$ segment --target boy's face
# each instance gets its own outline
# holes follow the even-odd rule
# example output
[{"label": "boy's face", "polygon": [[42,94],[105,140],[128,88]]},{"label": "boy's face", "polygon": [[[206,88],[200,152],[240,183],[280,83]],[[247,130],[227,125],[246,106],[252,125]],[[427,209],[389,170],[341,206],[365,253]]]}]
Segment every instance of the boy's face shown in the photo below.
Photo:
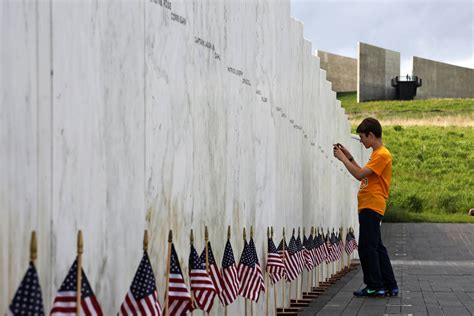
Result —
[{"label": "boy's face", "polygon": [[366,149],[370,147],[372,143],[373,133],[370,132],[367,137],[365,133],[358,133],[360,138],[360,142],[363,144]]}]

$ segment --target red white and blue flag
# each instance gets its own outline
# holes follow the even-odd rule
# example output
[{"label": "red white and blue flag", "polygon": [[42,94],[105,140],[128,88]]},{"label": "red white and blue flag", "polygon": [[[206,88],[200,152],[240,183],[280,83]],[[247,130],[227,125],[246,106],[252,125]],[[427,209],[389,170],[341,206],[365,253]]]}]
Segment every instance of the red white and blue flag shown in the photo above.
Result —
[{"label": "red white and blue flag", "polygon": [[147,253],[145,250],[129,290],[122,304],[118,313],[118,316],[138,315],[157,316],[162,316],[162,308],[158,300],[158,296],[155,279],[151,264]]},{"label": "red white and blue flag", "polygon": [[[251,250],[253,253],[255,260],[255,266],[256,272],[259,277],[260,281],[260,293],[261,291],[265,292],[265,284],[263,274],[259,261],[258,256],[253,238],[251,237],[249,242],[249,246]],[[258,298],[257,296],[257,300],[258,302]]]},{"label": "red white and blue flag", "polygon": [[352,254],[354,250],[358,249],[358,245],[354,235],[352,232],[348,232],[346,236],[346,239],[345,250],[348,255],[350,255]]},{"label": "red white and blue flag", "polygon": [[312,270],[315,266],[312,248],[313,246],[313,239],[311,234],[309,240],[303,233],[303,251],[304,265],[307,271],[308,271]]},{"label": "red white and blue flag", "polygon": [[[52,308],[50,312],[50,316],[76,316],[76,301],[77,263],[77,258],[71,267],[54,300]],[[102,316],[103,314],[100,306],[95,296],[87,278],[83,270],[81,269],[82,276],[81,293],[81,315],[90,316]]]},{"label": "red white and blue flag", "polygon": [[15,294],[7,312],[6,316],[18,316],[29,315],[44,316],[44,309],[40,284],[37,271],[33,262],[30,262],[29,267]]},{"label": "red white and blue flag", "polygon": [[170,269],[169,274],[168,297],[169,313],[170,316],[176,316],[185,315],[193,310],[191,295],[188,289],[184,280],[180,266],[178,257],[173,242],[171,246]]},{"label": "red white and blue flag", "polygon": [[205,267],[205,263],[202,262],[194,247],[191,244],[191,249],[189,258],[190,280],[192,294],[194,298],[195,306],[199,309],[209,312],[212,308],[216,292],[214,285]]},{"label": "red white and blue flag", "polygon": [[238,268],[238,276],[240,285],[239,290],[239,295],[243,297],[254,301],[258,300],[261,288],[260,277],[256,268],[255,256],[248,242],[245,239],[244,248],[240,260]]},{"label": "red white and blue flag", "polygon": [[266,270],[269,275],[270,279],[273,284],[277,283],[280,279],[284,277],[285,271],[285,267],[282,258],[278,253],[277,249],[272,239],[268,237],[268,248],[267,261]]},{"label": "red white and blue flag", "polygon": [[285,277],[288,282],[295,280],[298,276],[299,272],[298,271],[298,262],[296,242],[293,235],[290,241],[290,243],[287,247],[285,239],[282,239],[279,245],[278,250],[280,254],[283,258],[283,260],[285,267]]},{"label": "red white and blue flag", "polygon": [[[213,284],[216,291],[216,293],[220,298],[222,291],[222,278],[214,256],[212,249],[211,244],[208,240],[208,272]],[[203,251],[201,254],[200,258],[203,263],[207,262],[206,261],[206,251],[205,253],[206,248],[205,247]]]},{"label": "red white and blue flag", "polygon": [[222,261],[222,269],[221,273],[222,279],[222,290],[219,294],[219,297],[224,306],[232,304],[236,299],[239,292],[239,281],[238,272],[233,253],[233,250],[229,239],[226,244],[224,253]]}]

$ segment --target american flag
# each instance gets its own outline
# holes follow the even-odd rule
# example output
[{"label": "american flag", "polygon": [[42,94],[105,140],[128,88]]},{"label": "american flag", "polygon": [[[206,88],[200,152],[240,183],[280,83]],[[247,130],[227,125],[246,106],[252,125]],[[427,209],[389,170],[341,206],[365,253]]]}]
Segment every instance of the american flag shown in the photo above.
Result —
[{"label": "american flag", "polygon": [[342,243],[342,242],[337,234],[332,233],[331,240],[333,241],[331,241],[335,248],[336,261],[337,260],[339,260],[341,258],[343,250]]},{"label": "american flag", "polygon": [[267,261],[266,270],[269,275],[271,280],[273,284],[277,283],[284,275],[285,271],[285,267],[282,258],[278,253],[275,245],[272,239],[268,237],[268,248]]},{"label": "american flag", "polygon": [[317,237],[316,235],[313,241],[314,244],[313,249],[313,255],[315,259],[315,265],[318,265],[324,261],[323,248],[322,250],[321,243],[321,235],[320,237],[319,233]]},{"label": "american flag", "polygon": [[341,237],[341,233],[339,232],[337,236],[338,253],[338,261],[341,258],[344,251],[344,243]]},{"label": "american flag", "polygon": [[119,316],[136,315],[162,316],[162,309],[158,300],[158,296],[155,279],[149,257],[145,250],[144,253],[129,290],[122,304],[118,313]]},{"label": "american flag", "polygon": [[328,250],[327,245],[325,239],[324,234],[323,232],[321,235],[320,233],[320,245],[321,251],[323,258],[323,260],[328,260],[329,254],[329,248]]},{"label": "american flag", "polygon": [[[290,241],[290,243],[287,247],[285,239],[282,239],[279,245],[278,250],[283,257],[285,268],[285,276],[286,280],[290,282],[294,280],[298,277],[299,272],[298,271],[298,259],[296,253],[297,249],[296,245],[296,241],[293,235]],[[282,250],[284,245],[284,251]]]},{"label": "american flag", "polygon": [[312,241],[312,237],[310,234],[310,239],[308,239],[303,233],[303,251],[304,265],[307,271],[313,270],[314,266],[314,262],[312,253],[312,246],[313,248]]},{"label": "american flag", "polygon": [[260,291],[266,292],[265,291],[265,286],[263,274],[261,267],[259,263],[258,255],[256,249],[253,238],[251,237],[249,242],[249,246],[251,250],[253,253],[255,260],[255,266],[256,272],[258,275],[260,279]]},{"label": "american flag", "polygon": [[336,259],[335,248],[334,250],[333,245],[331,241],[331,236],[328,231],[328,233],[326,235],[326,239],[325,241],[327,254],[326,252],[326,263],[329,263],[335,261]]},{"label": "american flag", "polygon": [[296,240],[297,253],[299,262],[299,267],[298,265],[299,271],[298,273],[300,273],[303,271],[304,265],[303,248],[300,237],[299,233],[298,231],[298,236]]},{"label": "american flag", "polygon": [[212,281],[205,267],[205,263],[202,262],[194,247],[191,244],[191,249],[189,258],[190,280],[191,289],[194,300],[195,306],[199,309],[209,312],[212,308],[215,296],[216,296],[216,291]]},{"label": "american flag", "polygon": [[[53,316],[76,316],[76,296],[77,258],[70,269],[57,294],[54,300],[50,315]],[[83,314],[87,316],[103,315],[101,308],[94,294],[86,276],[83,270],[81,269],[82,276],[81,293],[81,315]]]},{"label": "american flag", "polygon": [[331,245],[330,240],[330,238],[329,231],[326,235],[325,237],[323,232],[323,234],[326,250],[325,248],[326,254],[326,260],[325,258],[326,263],[329,263],[333,261],[333,254]]},{"label": "american flag", "polygon": [[338,256],[339,251],[336,236],[333,231],[330,235],[328,233],[326,242],[328,249],[330,260],[330,262],[333,262],[338,260],[339,259]]},{"label": "american flag", "polygon": [[352,254],[354,250],[358,248],[357,242],[352,232],[348,232],[346,236],[346,241],[345,250],[348,255],[350,255]]},{"label": "american flag", "polygon": [[327,257],[327,250],[326,243],[324,240],[324,236],[318,233],[318,250],[319,256],[318,260],[320,264],[321,263],[325,261]]},{"label": "american flag", "polygon": [[321,262],[318,262],[318,258],[317,257],[318,253],[317,253],[318,251],[317,246],[318,248],[317,240],[317,236],[312,234],[311,234],[309,238],[308,237],[308,242],[311,246],[311,254],[313,262],[313,266],[315,267]]},{"label": "american flag", "polygon": [[33,262],[30,262],[29,267],[23,279],[20,284],[10,305],[6,315],[9,316],[16,316],[29,315],[44,316],[44,309],[42,299],[41,289],[37,272]]},{"label": "american flag", "polygon": [[168,297],[169,313],[170,316],[175,316],[186,315],[187,312],[191,312],[193,309],[191,295],[188,289],[184,280],[180,266],[178,257],[173,242],[171,246],[170,269],[169,274]]},{"label": "american flag", "polygon": [[[218,296],[220,296],[222,291],[222,279],[212,251],[211,243],[208,240],[208,272]],[[205,263],[206,261],[206,255],[205,251],[206,249],[205,247],[200,257],[202,262]]]},{"label": "american flag", "polygon": [[230,241],[228,239],[225,249],[222,261],[222,290],[219,296],[220,299],[223,304],[226,305],[232,304],[236,299],[239,292],[239,282],[238,273],[234,258],[233,251]]},{"label": "american flag", "polygon": [[257,271],[256,266],[255,258],[254,254],[247,241],[245,239],[244,249],[241,256],[238,268],[238,274],[240,286],[239,289],[239,295],[245,298],[257,301],[259,297],[260,289],[261,291],[260,277]]}]

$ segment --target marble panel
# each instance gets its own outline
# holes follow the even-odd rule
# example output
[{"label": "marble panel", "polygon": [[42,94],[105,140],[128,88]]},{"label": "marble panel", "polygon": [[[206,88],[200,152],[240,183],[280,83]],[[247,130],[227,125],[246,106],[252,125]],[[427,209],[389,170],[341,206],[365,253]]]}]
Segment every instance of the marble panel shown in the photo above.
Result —
[{"label": "marble panel", "polygon": [[[76,230],[83,229],[85,249],[83,260],[84,268],[106,315],[116,313],[128,289],[141,255],[141,242],[145,225],[144,177],[145,159],[144,155],[145,147],[144,8],[141,2],[85,2],[77,3],[53,2],[53,61],[52,140],[53,144],[52,159],[52,229],[53,267],[54,271],[52,283],[53,293],[57,290],[75,256]],[[125,277],[117,278],[118,271]]]},{"label": "marble panel", "polygon": [[[208,225],[215,257],[221,263],[227,226],[231,224],[234,255],[238,261],[242,247],[242,228],[253,226],[260,263],[265,263],[267,225],[273,225],[277,244],[285,226],[288,240],[294,228],[305,227],[308,235],[311,225],[336,229],[341,225],[355,225],[354,205],[357,183],[344,174],[332,156],[332,144],[339,139],[350,139],[348,122],[323,71],[319,69],[319,58],[311,54],[311,43],[303,39],[303,25],[290,17],[290,1],[221,2],[212,0],[190,2],[186,0],[131,2],[127,1],[45,2],[31,0],[22,2],[2,2],[2,38],[9,48],[2,51],[1,96],[5,110],[1,112],[1,141],[8,150],[2,153],[1,205],[2,217],[0,236],[0,306],[7,306],[27,265],[29,230],[38,229],[40,244],[39,268],[47,310],[75,255],[76,231],[82,228],[85,240],[84,268],[106,315],[114,314],[125,296],[141,255],[143,230],[150,231],[150,257],[156,276],[159,296],[163,301],[168,230],[174,230],[174,240],[185,276],[188,280],[189,230],[194,229],[196,248],[204,247],[204,226]],[[229,314],[242,314],[245,307],[243,298],[228,308]],[[258,316],[264,313],[266,305],[264,298],[251,307]],[[362,158],[366,157],[356,140],[349,145]],[[279,303],[283,286],[289,301],[291,285],[278,286]],[[221,314],[225,311],[216,301],[214,313]],[[28,233],[12,234],[20,230]]]},{"label": "marble panel", "polygon": [[[8,262],[0,259],[0,306],[4,306],[9,298],[13,296],[16,286],[20,281],[28,266],[30,233],[21,234],[17,233],[20,228],[26,232],[40,228],[37,210],[38,196],[37,188],[38,176],[38,141],[37,134],[38,130],[37,113],[38,87],[36,50],[37,50],[35,29],[37,24],[36,7],[34,3],[22,3],[15,1],[5,1],[0,4],[2,17],[1,24],[1,39],[2,44],[0,65],[1,69],[1,104],[0,119],[1,131],[0,138],[3,149],[0,154],[1,164],[0,210],[1,222],[0,242],[2,258],[9,258]],[[44,236],[44,231],[38,231],[38,235]],[[40,249],[42,255],[46,254],[44,249]]]}]

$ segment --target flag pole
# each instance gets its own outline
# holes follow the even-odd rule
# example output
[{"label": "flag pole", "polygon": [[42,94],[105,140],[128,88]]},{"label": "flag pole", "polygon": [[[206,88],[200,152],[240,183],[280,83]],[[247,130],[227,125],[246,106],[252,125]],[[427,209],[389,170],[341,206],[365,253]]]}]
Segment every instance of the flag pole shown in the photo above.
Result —
[{"label": "flag pole", "polygon": [[[313,287],[315,277],[316,267],[317,267],[316,264],[315,264],[311,272],[311,278],[310,283],[308,287],[308,292],[311,292]],[[311,236],[313,240],[313,244],[312,247],[313,247],[311,251],[311,255],[313,258],[313,251],[315,242],[314,241],[314,226],[311,226]]]},{"label": "flag pole", "polygon": [[[208,247],[208,239],[209,241],[208,232],[208,228],[206,224],[205,229],[205,256],[206,272],[209,273],[209,264]],[[203,314],[211,315],[210,314],[210,312],[205,313],[203,310]]]},{"label": "flag pole", "polygon": [[[253,300],[250,300],[250,306],[251,312],[251,316],[253,316]],[[251,224],[250,231],[250,239],[253,239],[253,227]],[[259,291],[260,293],[260,290]]]},{"label": "flag pole", "polygon": [[37,243],[36,232],[34,229],[31,234],[30,249],[30,260],[34,265],[34,263],[37,258]]},{"label": "flag pole", "polygon": [[[303,276],[301,282],[300,295],[300,299],[303,299]],[[307,270],[307,285],[309,282],[310,274],[310,270]],[[305,228],[303,225],[303,240],[305,236]]]},{"label": "flag pole", "polygon": [[[299,275],[297,275],[296,278],[296,303],[298,303],[298,281]],[[294,282],[290,282],[290,307],[291,305],[291,284]],[[293,238],[295,235],[295,229],[293,226]],[[296,253],[295,254],[298,259],[298,249],[296,249]]]},{"label": "flag pole", "polygon": [[[276,316],[277,313],[277,294],[276,292],[277,288],[275,282],[273,285],[274,301],[274,312]],[[271,237],[273,240],[273,226],[271,226]]]},{"label": "flag pole", "polygon": [[147,252],[148,250],[148,230],[145,230],[144,232],[143,247],[143,251]]},{"label": "flag pole", "polygon": [[[332,265],[331,259],[329,263],[327,263],[327,274],[326,279],[330,278],[332,276],[331,273],[332,269],[331,268],[331,263]],[[329,236],[330,236],[329,233],[330,233],[329,228],[328,226],[327,232],[326,239],[328,235]]]},{"label": "flag pole", "polygon": [[82,262],[83,244],[83,240],[82,231],[80,230],[78,231],[77,244],[77,261],[76,282],[76,316],[80,316],[81,306],[81,296],[82,274]]},{"label": "flag pole", "polygon": [[[193,246],[194,240],[193,233],[193,229],[191,229],[190,234],[190,246]],[[191,292],[191,305],[194,306],[194,291],[191,290],[192,294]],[[191,271],[190,267],[188,268],[189,272],[189,276],[191,275]],[[191,311],[191,315],[193,315],[193,311]]]},{"label": "flag pole", "polygon": [[[298,288],[296,291],[296,302],[298,302],[298,296],[301,300],[303,297],[303,288],[304,270],[304,263],[305,257],[304,259],[304,254],[303,252],[301,257],[303,258],[303,263],[302,261],[303,266],[301,268],[300,289],[299,287],[300,292],[299,295],[298,294]],[[303,242],[303,238],[300,237],[300,229],[298,226],[298,238],[299,236],[302,244]],[[304,234],[304,226],[303,228],[303,236]],[[295,284],[298,285],[298,283]],[[303,249],[302,247],[301,249]]]},{"label": "flag pole", "polygon": [[[227,239],[229,242],[231,235],[231,229],[230,225],[228,225],[227,235]],[[227,316],[228,312],[228,307],[229,306],[225,305],[225,316]]]},{"label": "flag pole", "polygon": [[166,268],[166,279],[165,298],[166,309],[165,312],[165,316],[169,316],[169,284],[170,264],[171,253],[172,239],[172,230],[169,231],[168,246],[168,252]]},{"label": "flag pole", "polygon": [[[247,307],[247,298],[245,298],[245,316],[249,315],[248,314]],[[244,244],[245,246],[246,236],[246,231],[244,226],[243,231],[243,236]]]},{"label": "flag pole", "polygon": [[[315,274],[316,279],[315,281],[315,285],[318,289],[319,285],[320,279],[321,263],[320,263],[317,268],[317,271],[315,271],[316,276]],[[315,238],[318,233],[318,228],[316,225],[315,230]]]},{"label": "flag pole", "polygon": [[[344,266],[344,249],[341,249],[341,254],[339,266],[339,271],[342,271]],[[343,243],[343,234],[344,230],[342,226],[339,229],[339,233],[340,243]]]},{"label": "flag pole", "polygon": [[[266,293],[266,316],[268,316],[269,308],[269,291],[267,290]],[[265,285],[266,289],[269,289],[268,288],[268,273],[269,272],[265,271]],[[267,227],[267,238],[270,239],[270,227]],[[267,260],[268,261],[268,251],[266,256]],[[266,263],[268,264],[268,262]],[[268,242],[267,243],[268,245]]]},{"label": "flag pole", "polygon": [[[309,292],[309,288],[311,273],[312,270],[308,270],[307,273],[307,292]],[[301,285],[301,298],[303,298],[303,282]],[[305,237],[305,227],[303,227],[303,237]],[[308,249],[305,250],[308,251]],[[311,257],[311,252],[310,255]]]},{"label": "flag pole", "polygon": [[[282,245],[283,255],[284,263],[286,262],[285,247],[286,240],[285,239],[285,227],[283,227],[283,231],[282,236],[283,234],[283,240]],[[285,312],[285,282],[282,282],[282,296],[283,312]]]}]

